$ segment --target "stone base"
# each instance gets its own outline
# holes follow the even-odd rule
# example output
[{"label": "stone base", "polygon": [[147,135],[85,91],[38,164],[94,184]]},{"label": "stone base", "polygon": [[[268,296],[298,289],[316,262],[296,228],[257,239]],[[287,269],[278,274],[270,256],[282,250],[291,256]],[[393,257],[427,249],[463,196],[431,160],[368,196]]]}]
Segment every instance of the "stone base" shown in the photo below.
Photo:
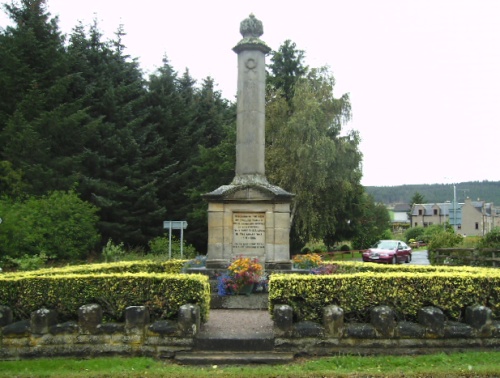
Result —
[{"label": "stone base", "polygon": [[230,262],[228,260],[216,259],[218,260],[214,259],[208,260],[207,258],[206,265],[206,269],[211,269],[220,270],[222,269],[227,270],[227,266],[228,267]]},{"label": "stone base", "polygon": [[278,271],[291,271],[292,269],[292,264],[291,260],[286,260],[288,261],[274,261],[266,262],[265,265],[265,271],[270,273]]}]

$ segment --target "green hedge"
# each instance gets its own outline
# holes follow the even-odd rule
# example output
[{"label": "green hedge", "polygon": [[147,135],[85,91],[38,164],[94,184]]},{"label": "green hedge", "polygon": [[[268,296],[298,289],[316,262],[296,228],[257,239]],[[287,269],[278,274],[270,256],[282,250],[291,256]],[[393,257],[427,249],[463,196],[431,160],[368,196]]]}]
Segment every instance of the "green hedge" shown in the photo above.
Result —
[{"label": "green hedge", "polygon": [[271,314],[276,304],[288,304],[293,306],[295,321],[309,320],[314,321],[321,321],[323,308],[334,303],[343,308],[347,321],[367,321],[370,308],[383,304],[393,307],[401,320],[416,320],[417,311],[422,307],[433,306],[441,308],[450,320],[460,320],[467,306],[475,304],[481,304],[492,308],[494,318],[500,318],[500,271],[492,269],[447,269],[443,267],[416,269],[398,266],[387,268],[373,264],[359,264],[351,266],[344,265],[339,269],[364,270],[366,265],[372,270],[354,274],[348,273],[329,275],[276,274],[271,276],[269,290],[269,303]]},{"label": "green hedge", "polygon": [[179,307],[188,303],[200,305],[202,322],[207,320],[210,304],[210,286],[207,276],[186,274],[146,273],[86,274],[67,274],[60,275],[19,276],[5,275],[0,275],[0,304],[11,307],[16,319],[28,319],[32,312],[43,307],[58,310],[59,321],[76,320],[79,307],[85,304],[97,303],[102,306],[106,321],[122,321],[124,317],[124,309],[129,306],[143,305],[149,308],[153,321],[160,318],[173,318],[177,316]]}]

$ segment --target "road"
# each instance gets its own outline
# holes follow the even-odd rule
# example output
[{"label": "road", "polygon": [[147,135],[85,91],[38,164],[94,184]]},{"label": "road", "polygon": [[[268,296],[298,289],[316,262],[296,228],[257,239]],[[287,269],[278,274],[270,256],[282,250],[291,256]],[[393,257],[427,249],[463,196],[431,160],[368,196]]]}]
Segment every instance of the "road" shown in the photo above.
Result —
[{"label": "road", "polygon": [[430,263],[428,259],[428,251],[426,250],[419,250],[417,251],[413,251],[412,256],[412,260],[409,265],[430,265]]}]

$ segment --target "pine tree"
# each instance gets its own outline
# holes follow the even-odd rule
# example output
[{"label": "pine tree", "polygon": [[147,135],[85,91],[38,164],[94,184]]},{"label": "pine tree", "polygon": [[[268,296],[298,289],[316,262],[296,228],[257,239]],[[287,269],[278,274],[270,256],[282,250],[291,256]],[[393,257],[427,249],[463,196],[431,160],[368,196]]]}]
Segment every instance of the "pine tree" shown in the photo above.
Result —
[{"label": "pine tree", "polygon": [[154,179],[144,171],[149,161],[143,159],[143,155],[147,156],[148,131],[150,127],[147,123],[147,111],[145,83],[136,61],[124,54],[125,48],[122,43],[122,38],[125,34],[122,26],[119,27],[114,41],[104,41],[95,21],[90,28],[88,38],[82,25],[77,26],[71,36],[68,49],[72,70],[80,73],[79,91],[89,112],[96,121],[85,142],[85,152],[83,156],[79,189],[83,197],[100,208],[100,220],[99,227],[104,241],[111,239],[133,245],[145,245],[150,238],[157,235],[161,229],[161,222],[164,212],[158,202],[157,190],[154,184]]},{"label": "pine tree", "polygon": [[92,121],[82,105],[81,99],[74,96],[73,90],[77,77],[70,71],[64,46],[64,38],[59,31],[56,18],[52,18],[46,10],[45,1],[39,0],[22,0],[19,6],[14,3],[4,6],[15,26],[8,26],[0,36],[0,83],[3,89],[0,95],[0,130],[1,158],[11,163],[15,169],[20,170],[26,183],[27,192],[33,194],[43,194],[52,190],[66,190],[72,187],[78,178],[78,169],[83,149],[82,141],[86,129]]}]

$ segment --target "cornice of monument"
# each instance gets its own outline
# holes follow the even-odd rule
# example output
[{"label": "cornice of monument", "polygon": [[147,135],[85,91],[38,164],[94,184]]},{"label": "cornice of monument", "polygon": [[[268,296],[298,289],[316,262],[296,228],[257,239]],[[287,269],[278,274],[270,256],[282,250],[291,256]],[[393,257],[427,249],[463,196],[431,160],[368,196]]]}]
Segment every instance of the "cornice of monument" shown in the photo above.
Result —
[{"label": "cornice of monument", "polygon": [[236,184],[224,185],[209,193],[204,194],[203,197],[208,200],[214,200],[218,201],[223,200],[229,197],[233,194],[239,191],[253,189],[263,193],[269,194],[276,199],[280,199],[289,200],[294,197],[294,194],[290,193],[279,187],[268,183],[264,184],[256,183],[251,183],[249,182],[244,184]]},{"label": "cornice of monument", "polygon": [[258,50],[266,54],[270,52],[271,48],[263,41],[259,38],[263,33],[263,25],[261,21],[255,18],[255,17],[252,13],[248,18],[244,20],[240,23],[240,32],[243,37],[233,49],[234,52],[238,53],[245,50]]}]

